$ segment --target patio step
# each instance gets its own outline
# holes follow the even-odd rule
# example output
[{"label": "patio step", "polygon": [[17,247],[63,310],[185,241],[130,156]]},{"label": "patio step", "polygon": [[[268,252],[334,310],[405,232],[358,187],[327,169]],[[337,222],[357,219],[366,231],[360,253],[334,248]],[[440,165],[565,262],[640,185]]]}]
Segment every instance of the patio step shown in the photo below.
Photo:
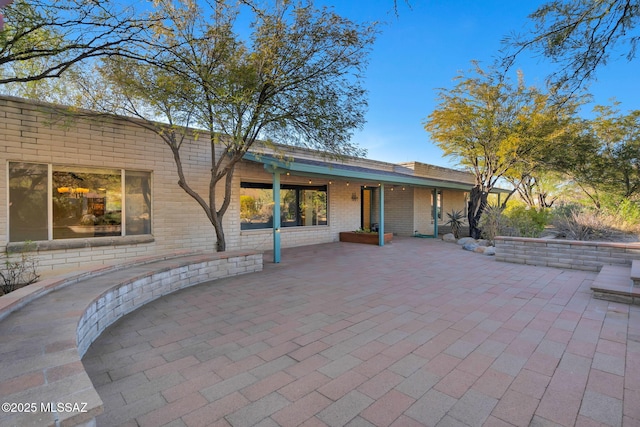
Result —
[{"label": "patio step", "polygon": [[640,283],[640,262],[634,261],[632,266],[617,266],[607,265],[603,266],[593,283],[591,287],[595,298],[636,305],[640,305],[640,286],[635,285],[635,283]]},{"label": "patio step", "polygon": [[631,279],[633,282],[634,286],[639,287],[640,287],[640,260],[634,260],[632,261],[631,272]]}]

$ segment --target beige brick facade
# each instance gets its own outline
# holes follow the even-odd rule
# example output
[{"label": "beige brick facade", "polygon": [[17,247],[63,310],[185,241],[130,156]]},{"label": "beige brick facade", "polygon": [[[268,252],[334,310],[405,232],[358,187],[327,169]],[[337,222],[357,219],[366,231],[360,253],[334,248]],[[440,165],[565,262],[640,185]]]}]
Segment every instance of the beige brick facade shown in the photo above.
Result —
[{"label": "beige brick facade", "polygon": [[[8,166],[10,162],[22,162],[151,172],[152,183],[152,234],[144,237],[134,236],[53,241],[42,245],[38,253],[41,270],[71,269],[88,264],[111,264],[123,259],[162,254],[180,250],[215,251],[215,233],[202,208],[178,186],[176,169],[170,150],[157,135],[121,118],[68,118],[53,106],[7,97],[0,97],[0,222],[0,250],[5,251],[9,245]],[[313,185],[328,185],[328,225],[283,228],[281,234],[282,247],[288,247],[337,241],[339,232],[354,230],[361,226],[361,186],[370,185],[378,192],[378,183],[328,177],[322,178],[313,177]],[[396,185],[385,185],[385,231],[400,235],[433,234],[431,188]],[[234,176],[232,201],[223,221],[228,250],[272,249],[272,229],[240,230],[240,202],[239,191],[241,181],[272,183],[272,176],[260,163],[244,162],[237,168]],[[209,174],[208,165],[209,153],[206,138],[184,143],[182,157],[189,184],[202,194],[206,194]],[[433,173],[435,178],[453,180],[462,183],[470,182],[468,174],[418,163],[399,165],[370,160],[348,158],[344,163],[390,173],[397,172],[418,176]],[[443,194],[444,211],[464,208],[463,190],[445,190]],[[280,177],[283,184],[306,184],[310,177],[293,175]],[[291,150],[296,156],[314,158],[314,153],[307,150]],[[376,216],[378,194],[374,193],[374,210]]]}]

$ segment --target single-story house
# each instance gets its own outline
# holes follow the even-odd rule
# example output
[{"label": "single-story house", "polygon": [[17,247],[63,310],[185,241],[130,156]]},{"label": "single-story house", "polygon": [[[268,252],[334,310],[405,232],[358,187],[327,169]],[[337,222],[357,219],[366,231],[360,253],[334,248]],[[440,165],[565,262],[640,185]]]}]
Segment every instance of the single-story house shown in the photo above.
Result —
[{"label": "single-story house", "polygon": [[[134,257],[158,255],[179,250],[215,250],[215,232],[201,207],[179,187],[175,164],[170,150],[156,134],[119,117],[74,119],[60,113],[64,107],[4,96],[0,100],[0,213],[0,250],[18,251],[25,247],[36,250],[41,270],[71,269],[90,264],[113,263]],[[400,236],[437,235],[439,224],[446,220],[445,212],[464,209],[474,178],[468,173],[416,162],[396,164],[360,158],[329,160],[313,150],[281,146],[271,151],[263,147],[248,153],[234,175],[232,199],[223,221],[228,250],[274,250],[275,261],[279,261],[279,248],[338,241],[340,232],[374,228]],[[205,195],[209,178],[207,138],[198,138],[184,145],[182,155],[187,181]],[[274,185],[277,191],[280,204],[274,204]]]}]

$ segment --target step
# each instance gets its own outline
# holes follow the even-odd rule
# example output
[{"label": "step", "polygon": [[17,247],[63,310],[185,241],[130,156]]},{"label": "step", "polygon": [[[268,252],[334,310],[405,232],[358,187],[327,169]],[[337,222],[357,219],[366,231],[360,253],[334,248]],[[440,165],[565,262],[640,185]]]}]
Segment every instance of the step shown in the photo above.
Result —
[{"label": "step", "polygon": [[[592,291],[595,298],[636,305],[640,305],[640,287],[634,285],[632,278],[632,267],[628,266],[618,266],[604,265],[591,286]],[[640,273],[640,266],[638,266],[639,270]]]},{"label": "step", "polygon": [[634,260],[632,261],[631,272],[631,279],[633,282],[634,286],[639,287],[640,287],[640,260]]}]

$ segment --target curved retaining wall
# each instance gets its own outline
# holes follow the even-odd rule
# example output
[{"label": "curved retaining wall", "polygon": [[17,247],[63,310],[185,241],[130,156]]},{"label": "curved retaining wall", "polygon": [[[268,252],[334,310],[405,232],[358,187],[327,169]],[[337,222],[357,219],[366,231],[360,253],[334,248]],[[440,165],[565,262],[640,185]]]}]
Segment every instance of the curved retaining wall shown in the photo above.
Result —
[{"label": "curved retaining wall", "polygon": [[[208,281],[262,270],[262,254],[254,252],[227,252],[216,254],[165,257],[155,261],[147,259],[142,263],[131,263],[125,268],[104,268],[74,276],[49,280],[49,284],[34,287],[30,292],[25,287],[20,294],[3,296],[0,300],[11,299],[11,303],[0,305],[0,373],[0,392],[3,402],[18,405],[33,401],[38,410],[29,412],[19,411],[0,413],[0,425],[95,426],[95,417],[103,411],[102,402],[84,369],[80,360],[93,341],[111,324],[128,313],[153,300],[181,289]],[[41,405],[55,404],[60,402],[78,404],[82,411],[59,412],[42,410]],[[29,333],[15,333],[23,329]],[[8,357],[19,354],[20,358]]]},{"label": "curved retaining wall", "polygon": [[499,236],[495,238],[496,260],[506,262],[592,271],[599,271],[603,265],[631,265],[632,260],[640,258],[640,243],[619,243],[528,238]]}]

